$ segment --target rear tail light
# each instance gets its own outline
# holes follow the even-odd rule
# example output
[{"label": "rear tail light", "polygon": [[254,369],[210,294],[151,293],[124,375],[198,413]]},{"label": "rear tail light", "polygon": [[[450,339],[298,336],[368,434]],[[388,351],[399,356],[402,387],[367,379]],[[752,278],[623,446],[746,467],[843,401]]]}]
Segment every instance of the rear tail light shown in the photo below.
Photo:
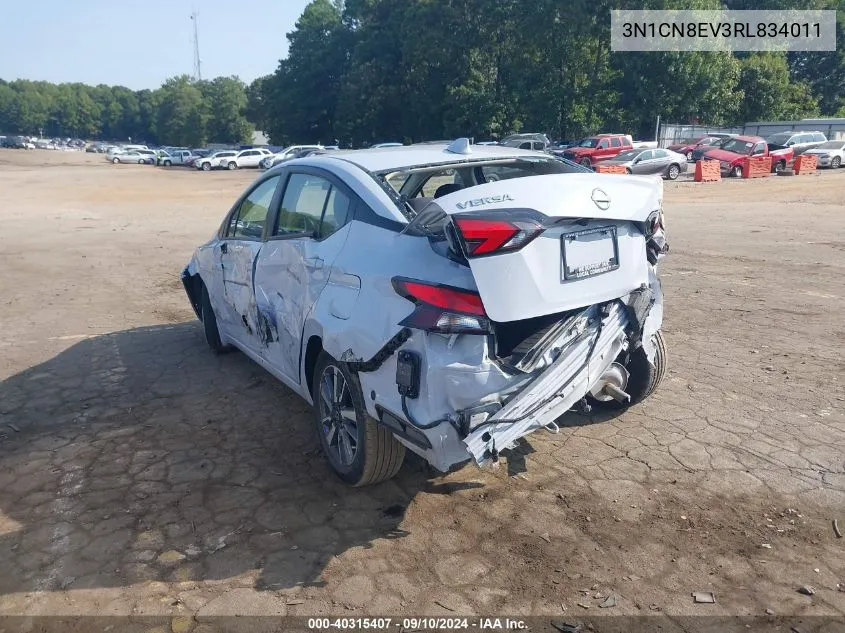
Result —
[{"label": "rear tail light", "polygon": [[645,225],[645,233],[647,238],[651,238],[653,236],[659,231],[665,228],[664,221],[664,217],[662,208],[651,213],[646,220]]},{"label": "rear tail light", "polygon": [[392,281],[396,293],[416,304],[415,310],[399,324],[404,326],[428,331],[446,333],[485,333],[489,331],[489,323],[479,293],[449,286],[395,277]]},{"label": "rear tail light", "polygon": [[544,230],[542,225],[537,221],[528,219],[501,219],[494,216],[484,217],[453,216],[452,220],[462,243],[466,256],[470,258],[501,253],[518,250],[534,239]]},{"label": "rear tail light", "polygon": [[654,266],[669,250],[669,246],[666,240],[665,225],[663,210],[661,208],[651,213],[646,220],[644,230],[646,239],[647,259]]}]

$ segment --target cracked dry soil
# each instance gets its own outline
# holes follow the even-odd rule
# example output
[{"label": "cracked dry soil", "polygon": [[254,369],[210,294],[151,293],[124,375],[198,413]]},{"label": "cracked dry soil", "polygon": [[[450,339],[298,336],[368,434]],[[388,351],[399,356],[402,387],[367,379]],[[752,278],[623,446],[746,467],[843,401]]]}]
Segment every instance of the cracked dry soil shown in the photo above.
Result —
[{"label": "cracked dry soil", "polygon": [[[668,377],[653,399],[617,417],[566,416],[559,434],[536,433],[496,471],[469,467],[441,476],[411,457],[395,480],[366,489],[348,489],[332,477],[319,451],[309,410],[296,396],[238,353],[216,357],[207,350],[177,278],[195,246],[207,239],[254,171],[212,173],[107,164],[97,155],[0,150],[0,323],[0,614],[166,615],[301,614],[535,614],[598,612],[599,596],[616,595],[614,614],[661,613],[677,615],[842,614],[845,609],[845,539],[835,538],[830,521],[845,525],[845,319],[845,237],[843,209],[845,170],[809,176],[706,184],[666,183],[665,205],[672,251],[662,267],[670,364]],[[713,591],[717,604],[693,604],[692,591]],[[813,597],[796,592],[805,583],[816,587]]]}]

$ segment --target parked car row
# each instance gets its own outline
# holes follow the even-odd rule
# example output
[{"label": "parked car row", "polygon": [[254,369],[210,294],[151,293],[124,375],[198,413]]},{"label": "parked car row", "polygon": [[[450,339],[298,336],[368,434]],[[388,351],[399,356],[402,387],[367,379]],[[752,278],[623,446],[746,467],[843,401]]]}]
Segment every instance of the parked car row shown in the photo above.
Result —
[{"label": "parked car row", "polygon": [[137,149],[132,149],[109,154],[108,152],[104,159],[116,165],[122,163],[127,164],[135,163],[138,164],[148,164],[152,165],[156,164],[156,151],[148,149],[139,148]]},{"label": "parked car row", "polygon": [[708,159],[720,160],[721,171],[727,175],[742,176],[745,159],[749,156],[772,157],[772,171],[777,172],[784,170],[794,158],[804,153],[811,153],[819,156],[818,166],[838,168],[845,160],[842,154],[842,147],[845,141],[828,141],[825,135],[821,132],[792,131],[773,134],[765,138],[757,136],[717,133],[712,133],[669,146],[669,149],[684,154],[690,162]]}]

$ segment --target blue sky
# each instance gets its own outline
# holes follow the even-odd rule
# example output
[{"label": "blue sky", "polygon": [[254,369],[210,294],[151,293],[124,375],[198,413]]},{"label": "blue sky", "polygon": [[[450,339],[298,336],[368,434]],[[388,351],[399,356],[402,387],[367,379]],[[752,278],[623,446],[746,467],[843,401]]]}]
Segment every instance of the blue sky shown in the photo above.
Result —
[{"label": "blue sky", "polygon": [[4,80],[25,79],[127,86],[132,89],[156,88],[168,77],[193,71],[192,10],[198,10],[199,39],[203,78],[235,74],[247,82],[274,71],[280,59],[287,54],[287,35],[309,0],[2,0],[0,76]]}]

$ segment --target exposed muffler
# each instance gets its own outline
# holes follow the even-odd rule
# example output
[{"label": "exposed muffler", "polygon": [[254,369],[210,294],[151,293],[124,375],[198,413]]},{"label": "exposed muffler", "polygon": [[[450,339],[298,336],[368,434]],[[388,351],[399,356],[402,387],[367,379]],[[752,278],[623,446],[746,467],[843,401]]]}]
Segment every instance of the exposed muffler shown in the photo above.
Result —
[{"label": "exposed muffler", "polygon": [[625,392],[629,377],[629,373],[625,367],[618,362],[614,362],[607,369],[590,391],[590,394],[597,400],[605,402],[615,400],[621,403],[631,402],[631,398],[629,394]]}]

